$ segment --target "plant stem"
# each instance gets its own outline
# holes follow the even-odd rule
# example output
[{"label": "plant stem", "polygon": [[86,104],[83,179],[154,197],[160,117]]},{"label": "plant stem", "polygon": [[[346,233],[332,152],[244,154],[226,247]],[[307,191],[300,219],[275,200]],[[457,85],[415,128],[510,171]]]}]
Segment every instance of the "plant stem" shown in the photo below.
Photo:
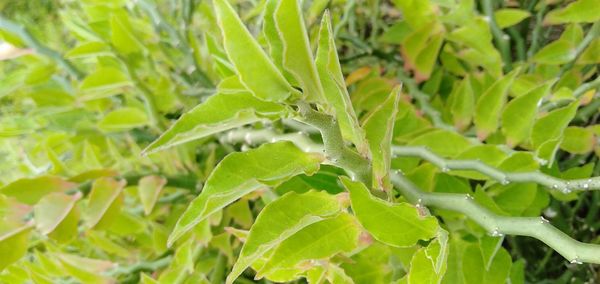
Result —
[{"label": "plant stem", "polygon": [[392,174],[391,179],[393,184],[403,195],[411,203],[424,205],[459,212],[465,215],[493,234],[498,235],[506,234],[532,237],[540,240],[552,248],[572,263],[580,263],[585,262],[589,263],[600,264],[600,245],[583,243],[573,239],[566,234],[550,224],[548,221],[542,218],[526,217],[510,217],[497,215],[477,203],[471,195],[465,194],[424,192],[420,190],[406,178],[399,174]]},{"label": "plant stem", "polygon": [[478,160],[451,160],[441,157],[424,147],[414,146],[392,146],[392,152],[394,155],[414,157],[418,157],[423,159],[444,170],[470,170],[478,172],[490,177],[495,180],[502,183],[517,182],[530,182],[542,185],[548,189],[560,191],[564,193],[569,193],[572,191],[579,191],[600,190],[600,177],[582,179],[566,180],[558,178],[539,172],[506,172],[486,164]]},{"label": "plant stem", "polygon": [[5,18],[0,15],[0,28],[5,30],[19,37],[20,40],[26,45],[31,48],[36,52],[40,54],[48,57],[54,60],[61,66],[72,76],[79,80],[83,78],[84,74],[68,61],[59,53],[42,44],[35,38],[23,27]]},{"label": "plant stem", "polygon": [[481,3],[483,11],[489,20],[489,25],[495,42],[499,49],[502,59],[504,63],[504,70],[509,72],[512,68],[512,60],[510,46],[509,38],[498,26],[495,20],[494,13],[494,8],[491,0],[482,0],[482,3]]},{"label": "plant stem", "polygon": [[299,111],[302,118],[306,123],[315,127],[320,130],[323,141],[324,147],[327,158],[335,164],[342,168],[350,171],[352,177],[366,183],[371,182],[371,175],[370,162],[365,158],[361,156],[356,152],[347,147],[341,133],[338,121],[333,117],[314,110],[309,105],[303,104],[299,104]]},{"label": "plant stem", "polygon": [[574,65],[577,60],[588,46],[594,40],[600,35],[600,21],[598,21],[593,24],[584,38],[576,47],[574,52],[575,56],[574,56],[573,60],[566,64],[561,67],[558,77],[559,77],[567,71],[571,69]]}]

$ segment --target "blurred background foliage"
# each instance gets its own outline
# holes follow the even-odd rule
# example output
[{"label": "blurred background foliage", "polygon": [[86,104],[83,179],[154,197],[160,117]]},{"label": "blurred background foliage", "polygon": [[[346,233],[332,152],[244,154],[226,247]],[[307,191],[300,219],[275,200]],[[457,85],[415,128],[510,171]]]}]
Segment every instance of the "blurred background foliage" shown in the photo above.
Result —
[{"label": "blurred background foliage", "polygon": [[[180,116],[213,94],[221,79],[231,74],[209,0],[58,0],[0,1],[0,217],[3,221],[0,230],[0,281],[7,283],[153,283],[150,276],[162,283],[220,283],[241,244],[234,228],[248,229],[268,196],[243,199],[224,210],[220,216],[202,224],[176,248],[166,248],[166,238],[181,213],[219,160],[240,147],[209,137],[143,157],[140,152]],[[536,170],[567,178],[598,176],[598,107],[600,48],[600,6],[596,0],[519,0],[501,1],[447,0],[365,0],[305,0],[303,6],[311,38],[315,40],[320,18],[325,8],[331,11],[340,59],[354,107],[359,115],[379,104],[397,83],[403,82],[406,92],[393,136],[396,144],[426,145],[432,150],[456,157],[474,138],[523,152],[506,168]],[[600,192],[550,195],[541,189],[498,185],[481,190],[482,184],[439,172],[426,163],[419,166],[416,159],[394,159],[394,167],[403,169],[414,182],[431,191],[477,188],[478,198],[504,215],[537,216],[542,213],[558,227],[580,241],[598,242]],[[517,132],[474,122],[475,102],[495,81],[510,77],[509,97],[517,98],[543,84],[550,85],[542,105],[532,105],[540,114],[573,104],[577,110],[547,151]],[[598,283],[599,266],[570,264],[537,240],[507,236],[503,247],[514,259],[509,277],[516,283]],[[290,191],[286,187],[326,188],[332,192],[340,188],[330,176],[339,174],[338,169],[326,167],[320,175],[296,178],[277,189],[274,194]],[[251,31],[260,37],[264,1],[232,1]],[[483,232],[475,224],[450,214],[448,225],[463,235],[456,248],[477,240]],[[363,267],[375,273],[368,283],[387,283],[403,274],[401,258],[381,266]],[[506,158],[504,153],[482,157],[494,162]],[[109,197],[93,193],[103,187],[111,188]],[[146,189],[161,196],[147,201]],[[510,113],[501,119],[522,123]],[[462,157],[480,157],[477,149]],[[275,122],[275,127],[283,131],[289,126]],[[550,125],[538,132],[551,132]],[[358,257],[373,259],[366,253]],[[251,275],[239,283],[250,282]],[[444,281],[454,284],[449,275]],[[32,190],[25,195],[18,191]]]}]

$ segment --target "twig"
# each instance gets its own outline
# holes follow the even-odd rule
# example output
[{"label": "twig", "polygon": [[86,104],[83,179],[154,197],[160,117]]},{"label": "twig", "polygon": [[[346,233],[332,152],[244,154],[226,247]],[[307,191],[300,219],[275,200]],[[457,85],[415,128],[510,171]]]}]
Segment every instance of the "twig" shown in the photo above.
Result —
[{"label": "twig", "polygon": [[66,70],[69,74],[78,79],[82,79],[84,75],[81,71],[76,68],[73,64],[68,61],[59,53],[42,44],[27,31],[27,29],[1,16],[0,17],[0,28],[9,32],[19,37],[22,42],[30,48],[31,48],[36,52],[42,55],[49,57],[55,61]]},{"label": "twig", "polygon": [[579,191],[600,190],[600,177],[589,178],[585,179],[565,180],[558,178],[539,172],[505,172],[499,169],[486,164],[478,160],[450,160],[441,157],[424,147],[402,146],[392,146],[392,153],[395,155],[417,157],[421,158],[431,163],[444,171],[455,170],[470,170],[479,172],[490,177],[495,180],[504,184],[512,182],[530,182],[542,185],[549,189],[560,191],[567,194],[573,191]]},{"label": "twig", "polygon": [[510,46],[509,38],[498,26],[495,19],[494,14],[494,8],[491,0],[482,0],[482,8],[487,18],[494,40],[500,51],[501,56],[503,61],[505,65],[503,70],[507,71],[512,69],[512,62]]},{"label": "twig", "polygon": [[510,217],[497,215],[477,203],[471,195],[465,194],[424,192],[420,190],[406,178],[399,174],[395,173],[391,175],[392,183],[403,195],[411,203],[459,212],[473,220],[487,230],[493,235],[498,236],[505,234],[533,237],[543,242],[552,248],[572,263],[581,264],[585,262],[589,263],[600,264],[600,245],[584,243],[573,239],[566,234],[550,224],[547,220],[542,217]]}]

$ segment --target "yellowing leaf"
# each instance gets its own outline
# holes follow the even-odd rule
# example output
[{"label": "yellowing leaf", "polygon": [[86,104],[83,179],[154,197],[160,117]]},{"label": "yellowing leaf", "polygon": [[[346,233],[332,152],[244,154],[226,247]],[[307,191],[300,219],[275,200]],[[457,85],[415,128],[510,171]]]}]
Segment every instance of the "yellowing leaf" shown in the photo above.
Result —
[{"label": "yellowing leaf", "polygon": [[156,140],[143,151],[146,153],[150,153],[162,150],[216,133],[255,122],[265,117],[277,117],[286,114],[286,108],[278,104],[270,102],[266,102],[256,98],[247,92],[241,93],[223,94],[219,93],[212,96],[206,101],[183,115],[166,131]]},{"label": "yellowing leaf", "polygon": [[0,255],[3,257],[0,257],[0,270],[2,270],[9,265],[18,260],[26,254],[28,248],[28,244],[29,234],[34,225],[23,225],[19,227],[13,228],[7,228],[5,224],[1,224],[2,226],[0,229]]},{"label": "yellowing leaf", "polygon": [[40,176],[42,177],[30,178],[23,178],[8,184],[1,188],[0,189],[0,194],[16,198],[20,202],[31,205],[37,203],[41,198],[50,193],[55,192],[64,192],[76,186],[77,184],[66,181],[59,177],[51,176]]},{"label": "yellowing leaf", "polygon": [[226,283],[232,283],[244,270],[261,257],[268,251],[276,247],[282,242],[299,231],[308,226],[339,213],[342,208],[339,201],[336,197],[325,192],[310,191],[302,194],[291,192],[268,204],[260,213],[250,231],[246,241],[242,248],[239,257],[227,279]]},{"label": "yellowing leaf", "polygon": [[125,180],[118,181],[111,178],[101,178],[94,181],[89,197],[85,212],[87,224],[88,228],[95,228],[103,219],[106,220],[116,217],[114,212],[119,210],[110,210],[120,203],[118,200],[126,183]]},{"label": "yellowing leaf", "polygon": [[364,184],[357,182],[353,182],[342,176],[341,181],[349,192],[353,211],[355,215],[363,227],[377,240],[389,245],[397,247],[407,247],[415,245],[420,240],[428,240],[434,237],[438,229],[437,219],[432,216],[420,216],[419,210],[412,205],[405,203],[389,203],[371,196],[367,188]]},{"label": "yellowing leaf", "polygon": [[303,173],[310,175],[318,170],[320,162],[324,159],[323,155],[304,153],[290,142],[278,142],[270,144],[265,144],[258,148],[244,152],[233,153],[224,158],[214,170],[208,178],[201,194],[193,200],[178,221],[169,238],[169,245],[171,245],[186,232],[213,213],[230,204],[239,198],[258,189],[274,186],[296,175]]},{"label": "yellowing leaf", "polygon": [[350,214],[342,213],[335,217],[312,224],[304,228],[285,240],[273,251],[268,260],[260,269],[257,274],[258,279],[281,270],[300,269],[299,265],[304,261],[314,260],[328,258],[336,254],[344,252],[349,252],[355,249],[358,245],[360,229],[354,218]]},{"label": "yellowing leaf", "polygon": [[577,127],[573,126],[565,129],[564,133],[564,137],[562,143],[560,144],[560,148],[570,153],[575,154],[586,154],[591,152],[596,144],[596,138],[593,132],[590,128]]},{"label": "yellowing leaf", "polygon": [[69,195],[59,192],[46,195],[34,206],[34,215],[36,223],[36,227],[42,234],[47,235],[55,230],[74,208],[76,201],[81,198],[81,194]]},{"label": "yellowing leaf", "polygon": [[138,194],[144,208],[144,212],[147,216],[151,213],[154,206],[158,199],[163,188],[167,181],[165,178],[158,176],[145,176],[139,180],[138,185]]},{"label": "yellowing leaf", "polygon": [[244,25],[227,0],[214,0],[214,4],[216,11],[219,26],[221,30],[223,37],[224,48],[241,81],[254,96],[269,101],[282,101],[288,98],[292,94],[297,92],[289,84],[277,68],[270,60],[262,49]]},{"label": "yellowing leaf", "polygon": [[373,178],[373,186],[385,190],[390,189],[389,180],[389,172],[391,161],[391,145],[396,117],[398,110],[398,105],[400,98],[400,87],[396,87],[389,95],[387,99],[368,114],[366,116],[363,121],[362,126],[365,131],[369,146],[372,158]]}]

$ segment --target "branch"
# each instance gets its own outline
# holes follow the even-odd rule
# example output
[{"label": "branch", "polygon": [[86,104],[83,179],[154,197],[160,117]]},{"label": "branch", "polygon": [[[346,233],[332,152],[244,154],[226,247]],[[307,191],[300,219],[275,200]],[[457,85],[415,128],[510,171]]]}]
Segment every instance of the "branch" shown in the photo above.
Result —
[{"label": "branch", "polygon": [[69,74],[78,79],[83,78],[84,74],[68,61],[59,53],[42,44],[35,38],[23,27],[1,16],[0,17],[0,28],[19,37],[20,40],[26,45],[34,50],[38,53],[45,56],[49,57],[55,61],[64,68]]},{"label": "branch", "polygon": [[585,179],[565,180],[539,172],[505,172],[499,169],[486,164],[478,160],[451,160],[441,157],[424,147],[400,146],[392,146],[392,154],[403,156],[419,157],[435,165],[444,171],[455,170],[473,170],[488,176],[495,180],[504,184],[512,182],[530,182],[542,185],[549,189],[561,191],[563,193],[567,194],[573,191],[577,191],[600,190],[600,177],[589,178]]},{"label": "branch", "polygon": [[482,8],[485,14],[489,24],[494,40],[500,51],[501,56],[505,66],[504,70],[512,70],[512,62],[510,46],[509,38],[498,26],[495,20],[494,13],[494,8],[491,0],[482,0]]},{"label": "branch", "polygon": [[[600,245],[583,243],[575,240],[553,226],[545,218],[498,216],[474,201],[473,197],[467,194],[436,193],[424,192],[420,190],[404,177],[396,173],[391,173],[391,179],[393,184],[408,201],[417,205],[431,206],[443,209],[459,212],[470,218],[495,235],[507,234],[533,237],[545,243],[571,262],[579,264],[584,262],[600,264]],[[278,134],[271,130],[235,129],[226,135],[230,142],[239,141],[244,141],[249,144],[256,144],[268,141],[273,141],[285,140],[293,142],[302,149],[319,149],[320,145],[307,138],[304,133]],[[447,161],[434,155],[436,163],[448,166]],[[394,151],[399,147],[393,147]]]},{"label": "branch", "polygon": [[541,217],[537,218],[531,217],[510,217],[497,215],[475,202],[472,196],[468,194],[441,193],[423,192],[420,190],[406,178],[398,174],[391,174],[391,180],[394,185],[405,197],[410,202],[418,205],[431,206],[438,208],[459,212],[473,220],[496,236],[506,234],[533,237],[545,243],[572,263],[580,264],[584,262],[598,264],[600,264],[600,245],[584,243],[573,239],[566,234],[550,224],[549,221]]},{"label": "branch", "polygon": [[417,83],[400,69],[397,70],[397,75],[400,81],[407,87],[410,94],[414,99],[416,99],[420,106],[420,109],[430,118],[434,125],[438,128],[454,131],[456,131],[456,129],[442,120],[440,112],[434,108],[429,104],[430,96],[419,89]]}]

